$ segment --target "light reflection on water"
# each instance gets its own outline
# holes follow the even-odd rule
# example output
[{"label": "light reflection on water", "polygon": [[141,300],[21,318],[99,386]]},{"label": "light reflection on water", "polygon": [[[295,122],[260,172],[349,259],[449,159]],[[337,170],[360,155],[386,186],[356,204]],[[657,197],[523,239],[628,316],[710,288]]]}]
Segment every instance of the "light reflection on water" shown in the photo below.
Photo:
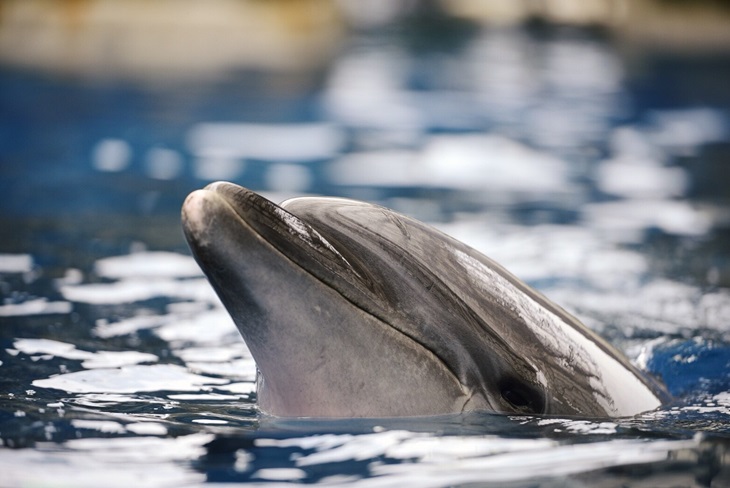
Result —
[{"label": "light reflection on water", "polygon": [[[730,414],[730,396],[717,390],[722,384],[696,388],[688,401],[632,420],[602,421],[518,418],[499,420],[487,416],[473,421],[489,434],[465,427],[469,419],[412,419],[414,431],[403,429],[398,420],[347,429],[346,423],[282,424],[258,418],[255,412],[255,365],[232,323],[193,265],[192,258],[176,253],[141,252],[98,260],[94,272],[108,281],[59,285],[68,306],[119,307],[130,316],[113,321],[100,318],[92,330],[96,351],[58,340],[18,338],[5,350],[7,362],[29,361],[40,366],[24,394],[14,397],[16,424],[33,419],[30,429],[12,434],[4,440],[11,447],[19,435],[65,441],[60,445],[38,443],[35,450],[20,450],[0,456],[11,479],[43,484],[59,477],[73,479],[76,486],[92,485],[121,464],[132,468],[107,486],[122,486],[134,479],[141,487],[180,483],[192,486],[206,481],[193,467],[214,472],[223,462],[229,480],[287,483],[306,480],[335,485],[345,480],[361,486],[393,486],[405,483],[427,486],[480,482],[498,484],[520,480],[577,476],[597,470],[610,480],[607,468],[643,464],[663,473],[667,459],[688,458],[672,467],[701,466],[699,452],[721,449],[698,438],[675,439],[674,419],[717,434],[727,432],[726,420]],[[642,367],[652,366],[654,352],[673,347],[689,324],[725,335],[730,305],[730,293],[702,294],[698,288],[660,278],[646,284],[647,263],[639,252],[617,249],[581,226],[524,227],[511,224],[485,227],[483,221],[461,221],[440,227],[491,254],[563,304],[585,316],[590,326],[616,329],[610,335]],[[678,350],[665,361],[679,370],[703,358]],[[152,333],[164,342],[152,353],[138,351],[139,341]],[[647,429],[665,433],[667,440],[646,440],[638,433]],[[167,302],[153,315],[143,304],[161,296]],[[22,273],[21,257],[7,256],[7,267]],[[27,467],[41,461],[52,469],[28,472]],[[118,350],[100,349],[110,340]],[[323,434],[333,428],[346,433]],[[591,438],[590,450],[581,444]],[[195,292],[179,292],[194,285]]]},{"label": "light reflection on water", "polygon": [[[60,161],[76,170],[73,190],[99,204],[100,222],[72,215],[71,224],[22,242],[29,248],[0,255],[0,326],[3,331],[0,371],[7,387],[0,395],[0,436],[5,446],[29,448],[0,451],[0,467],[9,485],[68,484],[74,486],[196,486],[207,481],[235,481],[273,484],[303,481],[333,484],[441,486],[468,483],[505,484],[527,479],[610,483],[648,477],[650,481],[684,484],[728,481],[730,294],[727,287],[727,255],[700,271],[678,266],[689,278],[658,271],[648,238],[655,235],[692,243],[715,239],[728,202],[693,199],[694,159],[708,145],[729,139],[728,114],[720,108],[690,107],[633,114],[622,62],[609,43],[588,36],[536,39],[524,29],[500,29],[482,32],[455,54],[415,55],[397,42],[385,47],[364,36],[334,62],[315,97],[315,116],[260,120],[242,109],[237,118],[193,113],[174,137],[151,142],[128,128],[108,124],[104,130],[81,123],[75,128],[93,134],[73,161]],[[177,231],[179,204],[187,191],[216,179],[229,179],[262,191],[277,202],[296,193],[326,193],[371,199],[422,218],[491,256],[598,330],[641,367],[663,376],[679,402],[636,418],[607,422],[572,419],[510,418],[486,415],[374,421],[290,421],[265,418],[255,410],[255,364],[226,312],[177,237],[174,245],[157,245],[160,232],[147,216],[159,214]],[[58,199],[56,193],[67,180],[51,184],[23,169],[15,183],[36,201],[28,215],[87,209],[83,198]],[[115,226],[130,242],[127,249],[84,247],[65,255],[47,251],[45,240],[78,231],[97,240]],[[143,209],[125,225],[119,224],[120,208]],[[8,204],[9,215],[22,205]]]}]

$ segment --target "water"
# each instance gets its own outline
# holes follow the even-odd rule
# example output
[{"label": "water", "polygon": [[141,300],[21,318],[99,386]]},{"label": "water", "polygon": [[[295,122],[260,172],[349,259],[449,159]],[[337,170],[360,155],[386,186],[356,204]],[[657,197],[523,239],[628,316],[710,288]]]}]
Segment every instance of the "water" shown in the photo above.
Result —
[{"label": "water", "polygon": [[[357,35],[325,71],[291,76],[244,72],[221,80],[149,84],[44,75],[5,68],[0,73],[0,224],[0,339],[0,486],[197,486],[211,482],[352,484],[356,486],[730,486],[730,299],[728,158],[730,154],[730,107],[727,57],[625,52],[600,32],[537,27],[532,29],[447,30],[439,42],[410,31]],[[189,255],[179,230],[179,208],[186,194],[217,178],[235,181],[277,200],[300,194],[341,195],[381,203],[435,225],[478,248],[584,320],[647,371],[662,377],[677,400],[656,412],[614,421],[499,416],[486,414],[402,419],[285,420],[266,417],[255,409],[255,365],[231,321]]]}]

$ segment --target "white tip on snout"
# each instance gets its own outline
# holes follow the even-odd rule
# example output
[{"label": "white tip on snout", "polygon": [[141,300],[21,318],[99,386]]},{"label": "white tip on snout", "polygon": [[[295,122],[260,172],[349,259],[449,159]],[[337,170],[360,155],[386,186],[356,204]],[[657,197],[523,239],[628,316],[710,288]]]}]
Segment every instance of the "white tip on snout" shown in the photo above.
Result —
[{"label": "white tip on snout", "polygon": [[205,190],[197,190],[188,195],[188,196],[184,202],[182,208],[183,219],[187,227],[198,226],[205,222],[204,202],[209,198],[209,192]]},{"label": "white tip on snout", "polygon": [[222,185],[227,185],[232,186],[232,184],[228,182],[222,181],[217,181],[210,183],[203,189],[211,191],[216,191],[217,187],[221,186]]}]

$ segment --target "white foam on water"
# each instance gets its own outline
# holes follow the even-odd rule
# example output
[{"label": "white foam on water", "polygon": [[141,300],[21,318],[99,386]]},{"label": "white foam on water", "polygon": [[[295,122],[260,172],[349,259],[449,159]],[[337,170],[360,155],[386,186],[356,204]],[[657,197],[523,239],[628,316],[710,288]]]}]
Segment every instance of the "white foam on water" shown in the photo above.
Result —
[{"label": "white foam on water", "polygon": [[689,177],[685,169],[678,167],[665,167],[658,164],[653,160],[640,160],[623,157],[607,160],[600,163],[597,168],[597,187],[604,192],[623,197],[644,200],[652,200],[684,196],[689,184]]},{"label": "white foam on water", "polygon": [[331,181],[341,185],[367,185],[379,187],[400,186],[408,186],[417,185],[421,179],[422,169],[416,152],[409,150],[381,150],[347,154],[328,166],[328,175]]},{"label": "white foam on water", "polygon": [[569,166],[562,160],[505,137],[492,134],[433,136],[422,150],[390,150],[355,153],[347,155],[330,165],[328,169],[330,178],[338,184],[349,185],[438,187],[489,192],[516,192],[531,198],[549,193],[562,194],[576,191],[576,187],[570,180]]},{"label": "white foam on water", "polygon": [[173,345],[175,349],[183,349],[177,344],[186,344],[191,343],[196,346],[218,346],[222,344],[229,344],[240,343],[243,351],[247,350],[230,315],[223,309],[213,309],[203,313],[174,320],[156,329],[154,334]]},{"label": "white foam on water", "polygon": [[113,421],[98,420],[72,419],[71,424],[74,428],[81,429],[94,430],[103,433],[110,433],[121,434],[127,431],[122,423]]},{"label": "white foam on water", "polygon": [[191,422],[200,424],[213,425],[224,425],[228,424],[228,421],[220,419],[201,418],[199,419],[192,419]]},{"label": "white foam on water", "polygon": [[54,282],[57,286],[66,285],[74,285],[82,283],[84,276],[82,271],[78,269],[74,268],[69,268],[65,270],[63,277],[55,279]]},{"label": "white foam on water", "polygon": [[645,128],[628,125],[617,127],[610,133],[609,142],[610,149],[614,157],[621,159],[625,158],[633,160],[647,161],[651,161],[655,164],[664,164],[668,159],[666,151],[658,146],[647,136]]},{"label": "white foam on water", "polygon": [[330,73],[323,101],[326,109],[335,119],[347,125],[386,129],[401,129],[406,128],[423,131],[425,123],[425,118],[411,93],[404,89],[406,70],[404,64],[404,53],[396,49],[383,49],[351,53],[336,63]]},{"label": "white foam on water", "polygon": [[166,305],[166,311],[170,314],[175,316],[186,315],[190,315],[203,312],[210,308],[210,304],[205,302],[195,301],[188,301],[186,302],[174,302]]},{"label": "white foam on water", "polygon": [[[503,483],[520,480],[566,476],[616,466],[661,462],[672,452],[696,448],[696,440],[678,441],[612,440],[570,445],[551,439],[507,439],[496,436],[435,436],[422,433],[387,430],[370,434],[329,434],[283,439],[258,438],[253,442],[259,447],[299,448],[310,452],[292,458],[297,468],[309,468],[343,462],[385,458],[403,461],[398,463],[369,462],[370,477],[359,479],[347,479],[355,487],[385,487],[414,486],[435,487],[476,483]],[[615,423],[596,423],[559,419],[555,421],[573,432],[615,434]]]},{"label": "white foam on water", "polygon": [[19,351],[32,356],[49,357],[47,358],[58,357],[75,360],[83,360],[82,365],[85,369],[111,368],[148,362],[155,362],[159,359],[156,355],[134,351],[103,351],[91,352],[77,349],[75,345],[47,339],[15,339],[14,348]]},{"label": "white foam on water", "polygon": [[129,438],[125,437],[108,439],[98,438],[72,439],[66,442],[65,447],[74,451],[86,453],[90,458],[109,461],[116,463],[141,463],[150,464],[163,463],[169,461],[181,461],[197,459],[205,453],[204,445],[212,440],[214,436],[207,434],[193,434],[174,438],[144,437]]},{"label": "white foam on water", "polygon": [[713,400],[717,402],[718,404],[726,407],[730,407],[730,392],[723,392],[713,396]]},{"label": "white foam on water", "polygon": [[119,172],[127,169],[131,161],[132,153],[132,149],[129,143],[120,139],[108,138],[100,140],[94,147],[91,156],[92,164],[96,170],[104,172]]},{"label": "white foam on water", "polygon": [[307,476],[306,472],[297,468],[264,468],[256,471],[251,475],[252,478],[257,479],[261,479],[275,481],[295,481],[303,479]]},{"label": "white foam on water", "polygon": [[712,227],[712,219],[709,214],[685,201],[675,200],[623,200],[609,202],[588,204],[583,207],[582,211],[586,225],[601,231],[608,231],[617,236],[634,234],[638,240],[646,229],[657,228],[674,235],[705,235]]},{"label": "white foam on water", "polygon": [[730,324],[730,289],[718,289],[718,290],[702,294],[697,307],[697,314],[703,318],[702,322],[708,327],[717,330],[727,330],[727,324]]},{"label": "white foam on water", "polygon": [[676,413],[684,412],[694,412],[702,414],[719,414],[725,416],[725,421],[730,421],[730,403],[728,403],[724,393],[721,397],[721,401],[717,403],[709,402],[703,403],[705,404],[684,406]]},{"label": "white foam on water", "polygon": [[218,346],[200,347],[190,347],[174,350],[173,354],[186,362],[224,362],[229,361],[243,357],[250,357],[250,353],[245,349],[240,347],[240,343],[230,346],[226,346],[222,345]]},{"label": "white foam on water", "polygon": [[142,436],[163,436],[167,435],[168,431],[167,427],[162,424],[154,422],[135,422],[133,423],[125,424],[125,429],[129,432]]},{"label": "white foam on water", "polygon": [[60,301],[49,301],[45,298],[38,298],[29,300],[19,303],[15,303],[0,305],[0,316],[8,317],[15,316],[50,315],[63,315],[71,313],[73,306],[70,302]]},{"label": "white foam on water", "polygon": [[433,138],[426,146],[422,157],[423,171],[429,185],[486,191],[495,190],[525,192],[532,194],[548,192],[562,193],[571,190],[567,163],[547,153],[532,149],[518,142],[502,136],[486,134],[486,135],[441,136]]},{"label": "white foam on water", "polygon": [[142,436],[163,436],[168,433],[168,429],[164,425],[157,422],[137,422],[127,423],[108,420],[74,419],[70,422],[74,428],[81,429],[92,430],[107,434],[120,434],[133,433]]},{"label": "white foam on water", "polygon": [[204,393],[200,394],[175,394],[167,395],[167,398],[178,401],[202,401],[225,402],[240,400],[242,397],[238,395],[227,395],[215,393]]},{"label": "white foam on water", "polygon": [[239,359],[222,362],[196,362],[192,361],[186,363],[187,367],[192,371],[197,373],[210,375],[223,376],[228,378],[249,381],[254,381],[256,378],[256,364],[252,357],[244,359]]},{"label": "white foam on water", "polygon": [[220,122],[197,123],[187,134],[188,146],[195,155],[224,154],[230,158],[290,162],[304,162],[322,159],[329,159],[341,151],[345,142],[344,133],[340,127],[326,123],[275,124],[234,123]]},{"label": "white foam on water", "polygon": [[75,345],[58,341],[46,339],[21,339],[15,339],[14,344],[15,349],[28,355],[43,354],[49,354],[55,357],[59,357],[68,359],[83,360],[89,359],[94,357],[94,353],[89,351],[78,350]]},{"label": "white foam on water", "polygon": [[97,321],[92,332],[96,336],[102,338],[107,338],[128,335],[139,331],[159,327],[179,318],[173,314],[167,315],[141,315],[124,319],[114,322],[107,322],[105,318]]},{"label": "white foam on water", "polygon": [[273,164],[266,173],[265,178],[267,187],[274,191],[281,192],[300,192],[304,191],[310,187],[313,180],[313,176],[309,168],[300,164],[280,164]]},{"label": "white foam on water", "polygon": [[[644,464],[665,461],[670,452],[697,447],[695,441],[664,441],[618,440],[592,443],[588,446],[579,444],[571,445],[543,445],[536,449],[532,448],[535,440],[525,442],[526,449],[512,450],[488,456],[468,456],[461,458],[447,454],[442,458],[434,457],[427,459],[431,452],[424,452],[418,462],[418,469],[408,463],[372,465],[371,475],[384,477],[382,481],[388,480],[383,486],[411,486],[432,487],[478,483],[505,483],[530,479],[567,476],[615,466]],[[482,438],[482,442],[500,444],[504,439],[492,438]],[[362,486],[369,486],[368,480],[363,480]]]},{"label": "white foam on water", "polygon": [[315,450],[314,453],[298,457],[295,461],[296,466],[308,466],[353,460],[358,461],[388,454],[388,450],[408,438],[426,436],[426,434],[415,433],[397,430],[390,430],[376,433],[359,435],[349,434],[327,434],[296,438],[276,439],[259,438],[254,441],[256,446],[269,447],[297,447],[307,450]]},{"label": "white foam on water", "polygon": [[133,252],[132,254],[105,258],[96,261],[94,268],[96,274],[102,277],[114,279],[135,278],[186,278],[203,276],[202,272],[194,259],[190,256],[172,252],[160,251]]},{"label": "white foam on water", "polygon": [[248,395],[256,391],[256,383],[252,381],[253,382],[243,382],[233,383],[226,385],[222,385],[215,388],[219,390],[229,391],[233,393],[240,394]]},{"label": "white foam on water", "polygon": [[172,149],[161,147],[154,147],[147,152],[145,160],[146,164],[146,173],[152,178],[162,180],[171,180],[180,176],[184,169],[184,163],[181,155],[176,151]]},{"label": "white foam on water", "polygon": [[113,368],[142,363],[156,362],[160,359],[156,355],[134,351],[97,351],[93,357],[82,362],[82,367],[88,369],[109,368]]},{"label": "white foam on water", "polygon": [[195,177],[202,180],[213,181],[234,181],[240,178],[246,167],[245,161],[239,159],[235,154],[230,154],[226,149],[220,150],[212,148],[199,154],[193,163],[193,169]]},{"label": "white foam on water", "polygon": [[671,110],[656,110],[649,113],[649,127],[647,131],[647,137],[655,144],[681,154],[691,153],[704,144],[725,139],[730,131],[730,124],[724,114],[720,110],[702,107]]},{"label": "white foam on water", "polygon": [[626,281],[625,287],[596,288],[588,287],[554,287],[549,290],[550,297],[562,304],[579,309],[585,314],[596,316],[618,325],[634,328],[643,328],[666,334],[678,334],[699,328],[706,328],[724,332],[730,317],[730,293],[724,290],[706,294],[699,288],[667,279],[655,279],[647,282],[639,281]]},{"label": "white foam on water", "polygon": [[[553,426],[553,431],[558,432],[567,431],[576,433],[587,434],[615,434],[619,425],[613,422],[602,422],[587,420],[566,419],[558,418],[548,418],[546,419],[540,419],[535,423],[539,426]],[[531,419],[527,420],[520,423],[528,423]]]},{"label": "white foam on water", "polygon": [[73,403],[76,404],[97,408],[101,408],[124,403],[137,403],[141,402],[146,403],[155,403],[149,396],[143,398],[135,395],[112,393],[87,393],[85,394],[79,394],[73,398]]},{"label": "white foam on water", "polygon": [[164,391],[200,391],[209,386],[225,384],[230,380],[208,377],[189,373],[187,369],[176,365],[165,364],[148,366],[140,365],[127,366],[117,369],[99,369],[63,374],[44,379],[34,380],[32,384],[38,387],[59,389],[71,393],[130,393]]},{"label": "white foam on water", "polygon": [[489,456],[510,452],[521,452],[548,449],[556,445],[555,441],[544,439],[502,439],[494,437],[442,437],[420,436],[407,438],[403,442],[393,445],[386,452],[386,456],[398,459],[419,459],[424,462],[433,463],[448,459],[462,459]]},{"label": "white foam on water", "polygon": [[[205,452],[205,445],[214,438],[209,434],[193,434],[174,438],[144,437],[77,439],[68,441],[61,446],[41,443],[34,449],[6,450],[0,458],[0,470],[3,474],[3,484],[7,486],[65,486],[81,488],[96,488],[100,486],[112,488],[178,486],[192,486],[205,483],[205,475],[187,466],[189,462],[200,458]],[[42,465],[42,469],[31,469],[35,467]]]},{"label": "white foam on water", "polygon": [[98,305],[111,305],[138,302],[159,297],[167,297],[185,300],[204,301],[215,303],[219,302],[215,293],[205,278],[180,280],[153,278],[131,278],[111,283],[94,283],[60,287],[61,293],[68,301]]},{"label": "white foam on water", "polygon": [[0,254],[0,273],[26,273],[32,271],[33,267],[33,259],[31,255],[25,254]]}]

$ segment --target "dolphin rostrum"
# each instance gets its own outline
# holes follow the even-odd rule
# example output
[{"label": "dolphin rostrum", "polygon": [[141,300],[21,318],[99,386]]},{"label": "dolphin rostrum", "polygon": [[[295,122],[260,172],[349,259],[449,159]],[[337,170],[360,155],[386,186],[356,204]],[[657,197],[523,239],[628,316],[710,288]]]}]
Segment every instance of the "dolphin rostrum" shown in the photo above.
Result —
[{"label": "dolphin rostrum", "polygon": [[659,407],[667,396],[662,387],[641,373],[620,353],[573,317],[481,253],[425,224],[376,205],[338,198],[299,197],[277,205],[248,189],[220,181],[188,195],[182,210],[183,228],[193,254],[232,317],[258,365],[258,407],[272,415],[298,417],[386,417],[443,414],[479,410],[507,413],[602,417],[630,416]]}]

